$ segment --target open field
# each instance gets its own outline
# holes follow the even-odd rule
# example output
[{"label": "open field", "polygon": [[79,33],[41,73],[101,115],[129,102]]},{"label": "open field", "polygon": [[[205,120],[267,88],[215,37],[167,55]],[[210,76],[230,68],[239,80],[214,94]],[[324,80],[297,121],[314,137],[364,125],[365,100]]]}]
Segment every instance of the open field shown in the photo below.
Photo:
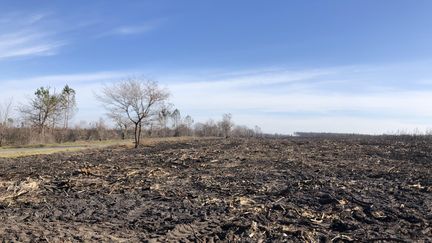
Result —
[{"label": "open field", "polygon": [[[58,144],[60,143],[46,144],[38,144],[22,146],[10,146],[0,147],[0,158],[14,158],[26,156],[46,154],[50,154],[62,152],[69,152],[85,150],[89,149],[102,148],[114,146],[123,146],[131,148],[133,147],[133,140],[128,139],[126,140],[121,140],[83,141],[69,142]],[[142,145],[146,146],[150,146],[161,142],[178,141],[183,141],[192,140],[195,138],[187,137],[169,137],[167,138],[146,138]]]},{"label": "open field", "polygon": [[9,146],[0,148],[0,158],[13,158],[27,156],[45,154],[49,154],[61,152],[67,152],[78,151],[88,149],[102,148],[104,147],[125,145],[123,146],[132,146],[132,140],[105,140],[103,141],[84,141],[70,142],[58,144],[40,144],[21,146]]},{"label": "open field", "polygon": [[155,142],[138,149],[132,149],[122,146],[17,158],[0,158],[0,235],[5,241],[76,242],[98,241],[133,242],[150,240],[156,242],[179,241],[211,242],[222,241],[246,241],[250,242],[271,241],[349,242],[354,241],[385,242],[432,242],[432,142],[423,139],[371,137],[367,138],[331,139],[296,138],[284,139],[210,139]]}]

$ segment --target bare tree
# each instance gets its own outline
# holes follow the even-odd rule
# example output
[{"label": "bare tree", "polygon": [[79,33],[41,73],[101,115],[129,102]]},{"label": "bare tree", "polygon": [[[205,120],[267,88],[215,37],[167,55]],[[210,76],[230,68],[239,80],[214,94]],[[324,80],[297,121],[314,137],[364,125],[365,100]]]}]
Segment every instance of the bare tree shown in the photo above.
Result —
[{"label": "bare tree", "polygon": [[195,128],[196,132],[198,130],[201,135],[204,136],[208,137],[209,136],[218,136],[218,130],[219,130],[217,125],[213,119],[209,119],[208,121],[203,124],[197,123],[199,124],[195,124]]},{"label": "bare tree", "polygon": [[190,136],[192,135],[192,128],[194,121],[190,115],[187,115],[184,119],[184,123],[186,127],[187,131],[187,135]]},{"label": "bare tree", "polygon": [[162,106],[158,114],[158,122],[163,132],[163,136],[167,136],[168,124],[169,117],[170,117],[172,113],[171,108],[172,110],[172,104],[168,104]]},{"label": "bare tree", "polygon": [[234,124],[232,121],[232,115],[229,113],[225,114],[223,114],[222,121],[219,122],[219,126],[221,130],[222,134],[225,138],[228,138],[230,135],[232,129],[234,125]]},{"label": "bare tree", "polygon": [[121,137],[124,141],[128,135],[128,130],[132,125],[132,124],[128,117],[127,118],[124,114],[118,113],[108,113],[107,115],[115,124],[120,130],[121,132]]},{"label": "bare tree", "polygon": [[231,135],[235,137],[253,137],[254,135],[254,130],[246,126],[242,125],[236,125],[238,126],[234,126],[231,132]]},{"label": "bare tree", "polygon": [[13,122],[13,119],[11,118],[12,106],[12,99],[7,100],[9,101],[4,102],[4,104],[0,104],[0,147],[2,146],[5,139],[6,134],[8,129]]},{"label": "bare tree", "polygon": [[113,85],[104,87],[100,95],[97,95],[98,100],[103,103],[110,113],[115,113],[124,115],[134,124],[134,132],[135,148],[139,147],[142,128],[143,124],[148,120],[157,114],[157,108],[167,100],[169,96],[169,92],[159,87],[157,82],[153,81],[145,81],[137,79],[128,79]]},{"label": "bare tree", "polygon": [[255,125],[254,130],[255,137],[262,137],[262,133],[263,135],[262,130],[258,125],[257,125]]},{"label": "bare tree", "polygon": [[174,136],[179,136],[179,128],[181,124],[181,115],[179,110],[177,109],[175,109],[171,114],[171,118],[173,122]]},{"label": "bare tree", "polygon": [[8,119],[10,119],[11,114],[12,110],[12,106],[13,102],[12,98],[8,100],[1,104],[0,105],[0,125],[4,125],[8,123]]}]

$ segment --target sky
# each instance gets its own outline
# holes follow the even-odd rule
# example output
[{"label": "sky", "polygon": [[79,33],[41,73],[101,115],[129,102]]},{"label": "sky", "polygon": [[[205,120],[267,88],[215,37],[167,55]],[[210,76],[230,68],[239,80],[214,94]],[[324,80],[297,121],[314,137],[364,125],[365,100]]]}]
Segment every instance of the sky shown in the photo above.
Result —
[{"label": "sky", "polygon": [[46,0],[22,1],[0,0],[0,102],[12,98],[16,105],[24,104],[33,94],[36,88],[43,86],[59,90],[67,83],[77,91],[78,112],[73,122],[94,121],[105,116],[105,111],[95,97],[102,87],[130,77],[156,80],[171,92],[170,100],[184,115],[191,115],[197,123],[211,119],[219,120],[224,113],[232,113],[235,123],[252,127],[258,125],[266,133],[321,132],[336,132],[377,134],[401,131],[429,131],[432,126],[432,1],[372,0],[290,0],[256,1],[252,0],[186,1],[167,0],[141,1],[50,1]]}]

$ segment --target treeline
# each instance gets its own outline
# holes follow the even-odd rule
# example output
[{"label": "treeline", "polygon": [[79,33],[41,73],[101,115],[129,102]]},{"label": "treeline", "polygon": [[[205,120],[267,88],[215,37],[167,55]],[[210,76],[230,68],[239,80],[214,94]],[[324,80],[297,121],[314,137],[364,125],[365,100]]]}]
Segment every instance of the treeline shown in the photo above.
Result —
[{"label": "treeline", "polygon": [[423,132],[417,129],[416,129],[411,132],[405,131],[398,131],[390,133],[376,134],[377,135],[354,133],[333,133],[327,132],[329,133],[323,132],[295,132],[294,137],[304,138],[311,139],[340,139],[361,140],[366,140],[370,139],[376,141],[380,139],[388,141],[391,141],[395,139],[400,140],[418,140],[416,139],[425,140],[432,140],[432,131],[430,130]]},{"label": "treeline", "polygon": [[298,137],[311,138],[344,138],[363,137],[369,137],[373,135],[350,133],[341,133],[321,132],[296,132],[295,131],[294,136]]},{"label": "treeline", "polygon": [[76,91],[67,85],[59,93],[48,87],[42,87],[36,90],[33,96],[23,104],[14,105],[12,99],[0,104],[0,146],[71,142],[79,140],[133,139],[137,147],[142,137],[171,137],[184,136],[213,137],[249,137],[262,136],[262,130],[257,126],[251,128],[234,124],[231,113],[224,114],[219,121],[209,120],[205,122],[195,122],[190,115],[183,116],[178,108],[169,102],[170,93],[153,81],[133,79],[126,79],[110,86],[106,86],[97,94],[97,98],[106,109],[106,119],[102,118],[95,122],[82,122],[78,124],[70,125],[72,119],[77,112]]}]

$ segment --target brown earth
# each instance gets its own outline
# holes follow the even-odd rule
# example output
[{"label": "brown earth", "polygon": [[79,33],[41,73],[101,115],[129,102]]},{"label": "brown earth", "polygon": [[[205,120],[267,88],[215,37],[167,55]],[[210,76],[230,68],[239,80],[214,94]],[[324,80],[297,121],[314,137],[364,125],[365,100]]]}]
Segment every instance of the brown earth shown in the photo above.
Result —
[{"label": "brown earth", "polygon": [[6,242],[89,242],[137,242],[142,241],[159,242],[182,241],[208,242],[227,241],[260,242],[349,242],[353,241],[378,242],[432,242],[432,142],[426,139],[377,137],[373,138],[349,139],[220,139],[160,143],[154,146],[135,149],[116,147],[82,152],[35,156],[13,159],[0,159],[0,238]]}]

